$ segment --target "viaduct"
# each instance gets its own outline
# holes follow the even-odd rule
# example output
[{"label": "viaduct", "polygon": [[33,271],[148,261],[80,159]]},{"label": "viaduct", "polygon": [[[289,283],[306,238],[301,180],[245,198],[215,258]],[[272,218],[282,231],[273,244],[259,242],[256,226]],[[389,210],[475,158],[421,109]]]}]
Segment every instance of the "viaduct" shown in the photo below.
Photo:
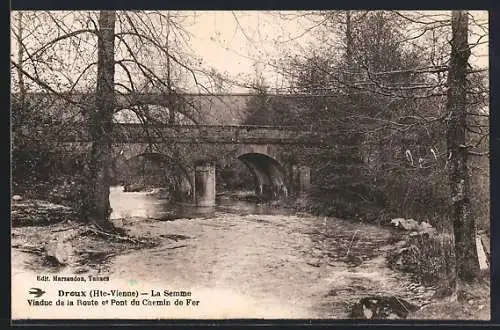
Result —
[{"label": "viaduct", "polygon": [[[183,179],[189,185],[193,202],[199,206],[211,206],[215,205],[216,189],[215,167],[222,159],[237,159],[244,163],[254,175],[256,192],[260,194],[267,194],[275,197],[307,191],[310,185],[311,168],[297,160],[305,148],[314,148],[326,145],[323,132],[302,127],[251,125],[244,125],[245,109],[244,104],[251,96],[243,94],[243,100],[231,94],[229,100],[219,96],[207,99],[206,95],[197,99],[192,97],[190,105],[198,101],[202,111],[197,112],[197,122],[209,123],[201,125],[196,123],[180,125],[116,122],[112,128],[113,156],[115,160],[127,161],[135,157],[143,156],[153,159],[166,160],[182,169]],[[76,125],[69,125],[56,141],[49,141],[57,152],[81,153],[91,150],[91,140],[80,120],[80,128]],[[156,95],[137,95],[119,98],[117,110],[130,109],[138,105],[151,104],[166,108],[167,103],[164,97]],[[66,117],[75,116],[67,108],[63,113]],[[172,153],[172,145],[177,145],[176,154]],[[78,99],[86,99],[81,94]],[[61,104],[54,108],[61,109]],[[131,100],[128,106],[126,100]]]}]

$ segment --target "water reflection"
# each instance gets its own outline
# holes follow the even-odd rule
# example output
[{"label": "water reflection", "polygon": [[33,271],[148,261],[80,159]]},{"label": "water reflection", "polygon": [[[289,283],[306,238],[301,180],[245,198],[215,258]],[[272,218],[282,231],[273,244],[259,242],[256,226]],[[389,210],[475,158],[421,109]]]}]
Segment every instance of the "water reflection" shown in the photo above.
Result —
[{"label": "water reflection", "polygon": [[162,199],[150,192],[124,192],[122,186],[115,186],[110,188],[110,201],[112,209],[111,219],[132,218],[146,218],[160,220],[172,220],[180,218],[206,218],[215,216],[218,213],[226,213],[242,215],[257,214],[263,215],[264,214],[276,215],[281,214],[291,214],[291,211],[277,205],[261,204],[254,201],[239,200],[232,198],[228,195],[219,194],[217,198],[217,205],[214,207],[198,207],[192,204],[186,203],[173,203],[167,199]]}]

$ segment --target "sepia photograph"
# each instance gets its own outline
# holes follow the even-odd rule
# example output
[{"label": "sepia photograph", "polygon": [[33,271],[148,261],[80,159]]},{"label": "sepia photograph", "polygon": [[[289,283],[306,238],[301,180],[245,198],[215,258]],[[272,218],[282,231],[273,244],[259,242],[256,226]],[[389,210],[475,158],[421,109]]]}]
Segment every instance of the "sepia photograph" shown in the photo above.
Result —
[{"label": "sepia photograph", "polygon": [[91,319],[156,320],[490,320],[490,266],[489,41],[488,11],[458,10],[303,10],[299,11],[183,10],[13,10],[10,15],[11,221],[11,320],[87,320]]}]

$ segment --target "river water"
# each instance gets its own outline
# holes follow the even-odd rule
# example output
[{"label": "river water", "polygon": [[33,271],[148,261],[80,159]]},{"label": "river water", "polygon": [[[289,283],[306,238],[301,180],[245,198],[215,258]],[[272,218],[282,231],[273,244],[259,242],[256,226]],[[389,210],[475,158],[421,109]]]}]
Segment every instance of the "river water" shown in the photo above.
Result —
[{"label": "river water", "polygon": [[[173,208],[164,201],[146,193],[123,193],[121,187],[112,187],[111,194],[112,218],[124,225],[141,222],[142,231],[163,235],[165,242],[156,248],[134,252],[114,258],[108,271],[115,276],[171,286],[175,284],[179,288],[190,288],[211,303],[211,307],[203,312],[205,317],[282,318],[348,318],[349,308],[356,299],[373,295],[397,296],[419,305],[432,294],[431,290],[416,285],[405,275],[391,270],[386,266],[385,254],[390,247],[389,243],[392,233],[390,228],[304,214],[295,214],[289,210],[225,198],[218,199],[218,207],[201,209],[186,205]],[[173,242],[172,237],[183,238]]]},{"label": "river water", "polygon": [[[121,187],[112,187],[110,193],[113,221],[134,235],[161,237],[161,243],[153,248],[135,250],[109,258],[102,267],[87,269],[85,274],[109,276],[110,282],[79,283],[86,291],[95,288],[146,291],[191,291],[193,299],[201,301],[197,307],[185,306],[180,308],[140,307],[107,308],[103,306],[93,310],[72,308],[30,309],[26,306],[26,292],[33,287],[42,287],[53,295],[62,289],[74,290],[76,284],[58,282],[46,283],[35,280],[37,275],[47,273],[40,270],[34,272],[22,266],[30,263],[28,254],[12,249],[12,283],[17,283],[12,292],[13,305],[22,306],[15,310],[19,317],[62,318],[88,317],[95,318],[176,318],[201,319],[251,318],[263,319],[349,319],[350,308],[359,298],[376,295],[395,296],[421,306],[435,292],[412,282],[407,275],[393,271],[387,267],[385,256],[391,247],[390,240],[394,233],[391,228],[305,214],[296,214],[289,209],[232,199],[227,196],[219,196],[216,208],[198,208],[188,205],[171,206],[166,200],[144,192],[123,192]],[[77,268],[65,267],[59,274],[77,274]]]}]

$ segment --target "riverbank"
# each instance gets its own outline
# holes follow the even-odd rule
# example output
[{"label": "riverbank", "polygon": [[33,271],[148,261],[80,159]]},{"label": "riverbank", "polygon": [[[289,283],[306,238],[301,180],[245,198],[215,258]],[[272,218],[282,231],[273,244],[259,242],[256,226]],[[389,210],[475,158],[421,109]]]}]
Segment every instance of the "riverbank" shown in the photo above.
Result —
[{"label": "riverbank", "polygon": [[418,311],[408,317],[409,319],[444,320],[491,320],[490,278],[489,274],[479,279],[475,282],[471,284],[463,283],[458,283],[457,297],[448,297],[439,299],[435,299],[429,304],[423,307]]},{"label": "riverbank", "polygon": [[24,266],[36,271],[58,271],[62,269],[70,269],[77,274],[89,272],[91,270],[99,272],[110,258],[135,250],[157,246],[160,242],[157,236],[145,234],[141,235],[120,235],[103,231],[93,225],[84,224],[70,220],[65,220],[54,224],[39,226],[28,226],[11,228],[11,246],[16,252],[21,252],[29,255]]},{"label": "riverbank", "polygon": [[[398,238],[388,234],[385,229],[377,236],[378,227],[362,225],[333,218],[318,218],[304,215],[283,217],[264,215],[220,215],[214,221],[181,219],[171,222],[165,222],[144,218],[124,218],[114,220],[114,224],[125,232],[124,236],[102,232],[97,228],[67,219],[54,224],[12,228],[13,270],[18,272],[25,268],[40,272],[65,270],[77,274],[92,274],[104,272],[116,261],[143,267],[140,274],[143,278],[151,268],[140,264],[144,260],[144,254],[147,250],[153,265],[164,262],[186,276],[195,276],[196,282],[209,285],[203,274],[206,270],[205,263],[220,263],[218,273],[234,268],[226,278],[236,278],[245,274],[249,266],[263,278],[257,284],[266,279],[275,286],[297,286],[296,291],[302,288],[295,283],[288,283],[290,274],[295,274],[299,265],[305,277],[318,271],[319,278],[314,285],[319,294],[324,290],[337,293],[324,299],[332,304],[318,307],[327,318],[332,317],[327,308],[334,308],[336,317],[341,310],[347,311],[361,293],[376,292],[378,285],[387,286],[387,282],[371,282],[381,275],[380,269],[364,280],[375,266],[385,270],[385,256],[397,246],[386,242],[397,242]],[[419,319],[489,319],[489,283],[485,282],[470,286],[463,286],[456,301],[436,297],[426,301],[426,305],[408,318]],[[405,285],[409,283],[405,275],[391,272],[395,276],[390,285],[400,285],[400,290],[406,291]],[[336,278],[338,289],[327,289],[334,283],[329,280],[329,272],[337,273],[340,269],[346,278]],[[273,255],[279,242],[279,251],[290,253],[298,248],[306,255]],[[342,297],[344,290],[358,290]],[[338,307],[339,294],[345,307]],[[54,255],[65,263],[54,263]],[[417,286],[415,294],[425,289]],[[337,226],[328,229],[330,221]],[[58,247],[66,252],[57,254]],[[201,250],[196,246],[204,246],[207,251]],[[390,286],[383,290],[393,292]],[[264,251],[260,251],[263,245],[268,248]],[[407,293],[405,298],[412,298],[411,294]],[[354,257],[344,260],[349,254]],[[297,240],[303,242],[296,247]]]}]

